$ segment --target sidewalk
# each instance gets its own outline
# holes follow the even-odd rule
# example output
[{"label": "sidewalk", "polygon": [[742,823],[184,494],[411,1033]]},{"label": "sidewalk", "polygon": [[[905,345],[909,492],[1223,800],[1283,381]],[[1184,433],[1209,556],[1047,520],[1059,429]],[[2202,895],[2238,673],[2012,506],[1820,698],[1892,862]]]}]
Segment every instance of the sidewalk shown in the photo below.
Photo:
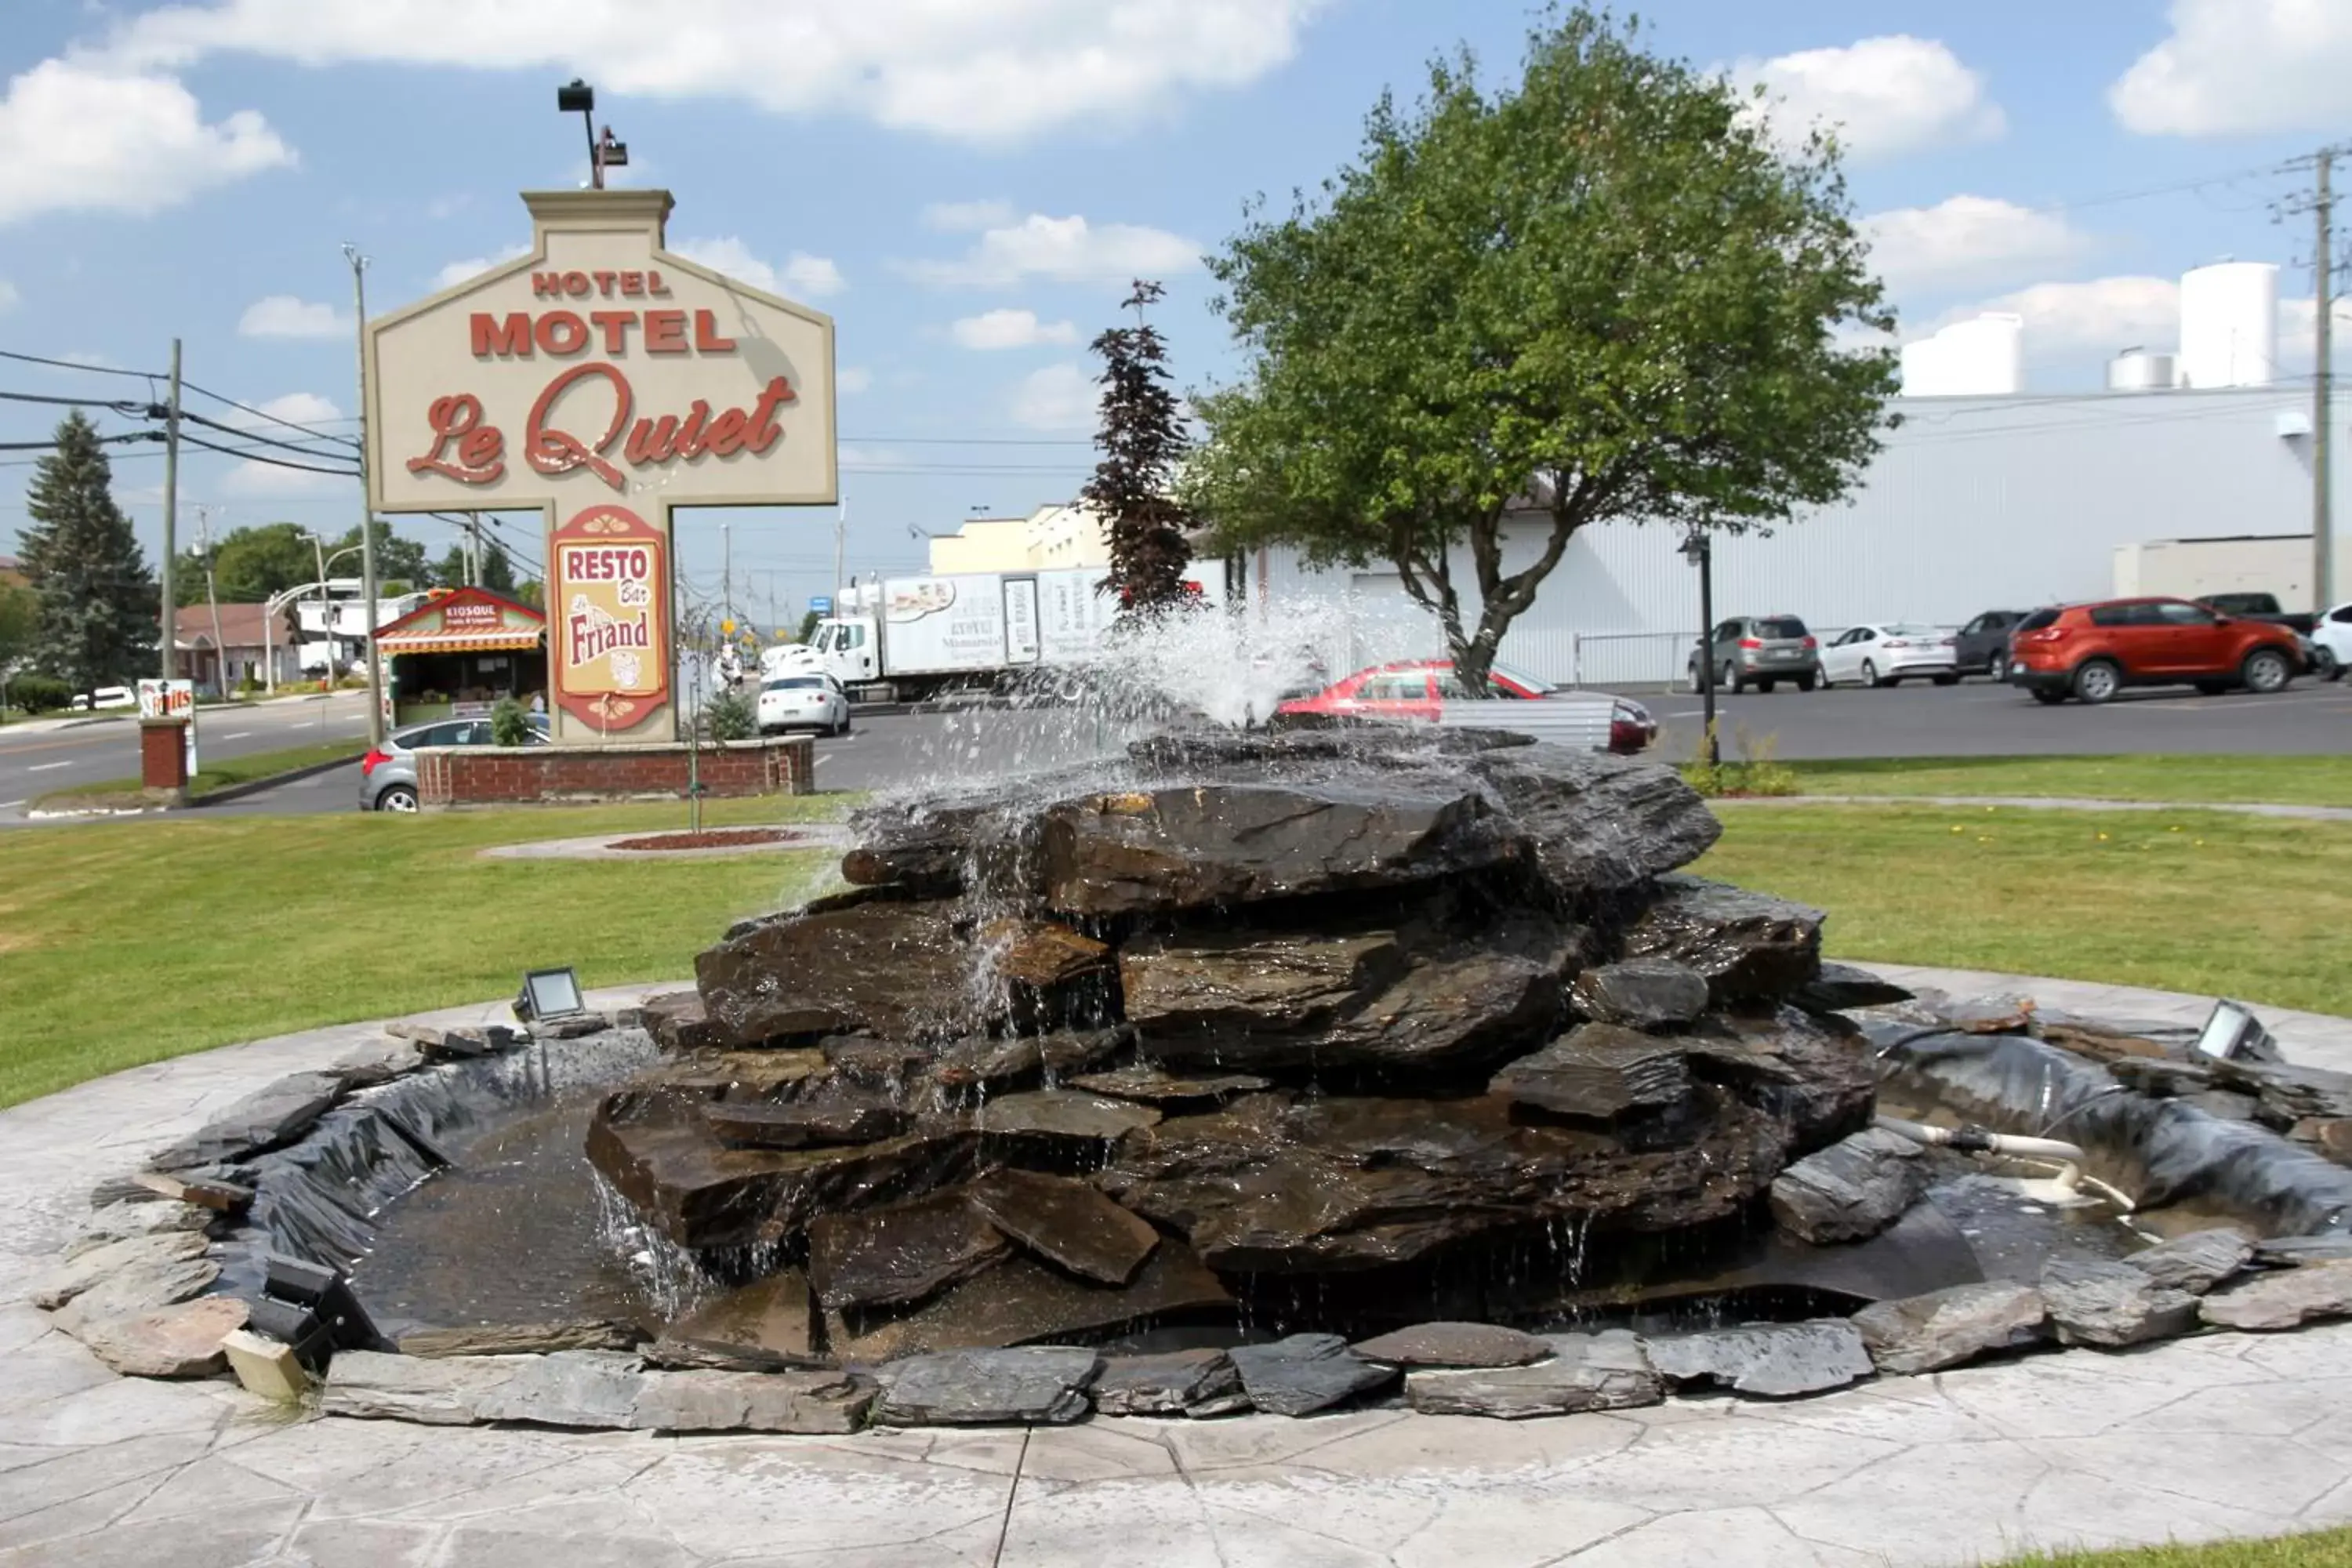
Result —
[{"label": "sidewalk", "polygon": [[[801,1568],[1076,1568],[1114,1560],[1147,1568],[1520,1568],[1569,1562],[1588,1568],[1864,1568],[1993,1562],[2031,1545],[2117,1544],[2283,1532],[2352,1521],[2352,1323],[2271,1338],[2217,1334],[2124,1354],[2070,1351],[1916,1379],[1886,1379],[1793,1405],[1684,1398],[1650,1410],[1514,1423],[1374,1411],[1305,1420],[1101,1421],[1065,1429],[877,1432],[847,1438],[696,1438],[283,1419],[226,1384],[117,1381],[20,1300],[28,1278],[71,1234],[89,1188],[269,1079],[330,1059],[375,1032],[365,1024],[307,1032],[135,1069],[0,1115],[0,1565],[436,1565]],[[2069,983],[1905,969],[1919,984],[2013,994],[2126,1018],[2178,1017],[2198,999]],[[2352,1034],[2347,1021],[2264,1012],[2290,1057],[2317,1062]],[[502,1016],[502,1003],[435,1015],[455,1022]],[[668,985],[596,993],[607,1006]]]}]

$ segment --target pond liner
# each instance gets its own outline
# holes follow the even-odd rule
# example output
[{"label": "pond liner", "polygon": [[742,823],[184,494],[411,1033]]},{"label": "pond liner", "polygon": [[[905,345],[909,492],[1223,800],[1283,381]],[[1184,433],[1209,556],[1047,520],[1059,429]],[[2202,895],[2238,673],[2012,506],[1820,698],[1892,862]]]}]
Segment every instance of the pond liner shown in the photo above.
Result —
[{"label": "pond liner", "polygon": [[371,1250],[386,1207],[460,1158],[467,1142],[516,1112],[572,1090],[614,1083],[653,1064],[661,1055],[650,1034],[640,1028],[616,1028],[565,1039],[534,1039],[504,1053],[446,1063],[352,1095],[323,1116],[296,1143],[240,1162],[238,1168],[257,1195],[237,1224],[212,1246],[210,1256],[223,1269],[217,1291],[254,1302],[260,1299],[269,1255],[278,1255],[347,1271]]},{"label": "pond liner", "polygon": [[1864,1026],[1886,1073],[1882,1093],[1918,1100],[2000,1130],[2058,1137],[2083,1147],[2105,1178],[2131,1194],[2141,1210],[2184,1205],[2245,1226],[2260,1237],[2352,1233],[2352,1173],[2255,1123],[2222,1119],[2179,1100],[2155,1099],[2132,1090],[2102,1066],[2046,1043],[2019,1035],[1955,1033],[1888,1021]]}]

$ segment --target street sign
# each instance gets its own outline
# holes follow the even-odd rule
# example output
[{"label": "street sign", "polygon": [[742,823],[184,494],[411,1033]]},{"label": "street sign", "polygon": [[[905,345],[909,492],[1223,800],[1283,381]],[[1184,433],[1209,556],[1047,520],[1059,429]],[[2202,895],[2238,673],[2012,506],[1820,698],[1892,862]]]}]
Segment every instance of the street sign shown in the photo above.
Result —
[{"label": "street sign", "polygon": [[141,719],[177,719],[185,721],[184,739],[185,772],[192,780],[198,771],[196,708],[193,680],[184,679],[145,679],[136,682]]},{"label": "street sign", "polygon": [[830,595],[812,595],[808,601],[810,612],[822,616],[830,615],[835,605]]}]

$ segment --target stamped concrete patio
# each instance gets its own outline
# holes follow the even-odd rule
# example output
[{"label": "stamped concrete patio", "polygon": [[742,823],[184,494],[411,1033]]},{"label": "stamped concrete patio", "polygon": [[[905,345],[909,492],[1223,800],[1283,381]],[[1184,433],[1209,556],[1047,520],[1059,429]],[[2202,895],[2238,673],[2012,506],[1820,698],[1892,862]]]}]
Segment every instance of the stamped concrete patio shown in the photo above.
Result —
[{"label": "stamped concrete patio", "polygon": [[[2063,1352],[1916,1379],[1888,1379],[1796,1404],[1684,1398],[1657,1408],[1513,1424],[1378,1410],[1298,1421],[1266,1415],[1194,1423],[1108,1419],[1060,1429],[877,1432],[847,1438],[688,1437],[418,1426],[285,1416],[223,1383],[170,1384],[116,1379],[22,1300],[27,1284],[85,1217],[89,1189],[278,1075],[322,1064],[378,1033],[370,1024],[307,1032],[136,1069],[0,1115],[0,1564],[556,1566],[793,1563],[839,1568],[1134,1563],[1143,1568],[1393,1564],[1400,1568],[1532,1568],[1538,1564],[1966,1564],[2035,1545],[2116,1544],[2290,1531],[2352,1521],[2352,1323],[2280,1336],[2209,1335],[2129,1352]],[[2113,987],[1890,968],[1903,982],[1964,994],[2023,991],[2045,1005],[2127,1018],[2196,1022],[2209,1002]],[[2352,1068],[2352,1021],[2263,1010],[2291,1060]],[[488,1005],[434,1016],[453,1024],[502,1016]],[[637,1000],[632,989],[597,994],[602,1006]]]}]

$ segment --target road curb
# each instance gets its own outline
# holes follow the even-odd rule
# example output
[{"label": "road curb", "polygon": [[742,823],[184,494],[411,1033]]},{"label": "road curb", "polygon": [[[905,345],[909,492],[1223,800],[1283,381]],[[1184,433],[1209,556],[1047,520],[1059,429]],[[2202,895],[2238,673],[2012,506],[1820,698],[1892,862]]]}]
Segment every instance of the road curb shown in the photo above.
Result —
[{"label": "road curb", "polygon": [[247,797],[251,795],[326,773],[361,760],[366,754],[363,748],[346,756],[232,785],[212,792],[179,809],[197,810]]}]

